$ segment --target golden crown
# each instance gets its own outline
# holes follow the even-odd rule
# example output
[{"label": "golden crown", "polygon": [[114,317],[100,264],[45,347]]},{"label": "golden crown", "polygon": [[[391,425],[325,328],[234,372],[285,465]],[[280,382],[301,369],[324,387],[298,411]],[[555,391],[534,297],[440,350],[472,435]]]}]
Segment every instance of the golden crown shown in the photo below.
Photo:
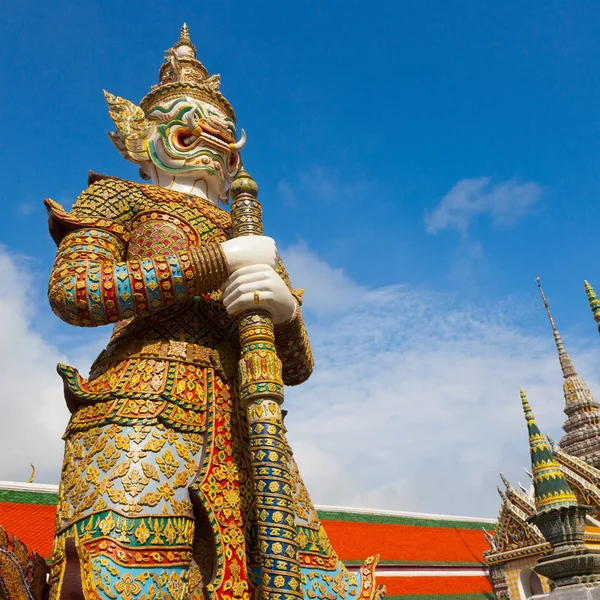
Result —
[{"label": "golden crown", "polygon": [[209,76],[207,69],[196,57],[196,49],[191,41],[187,25],[184,22],[179,39],[175,45],[166,51],[165,62],[161,67],[159,73],[159,83],[152,86],[151,90],[139,103],[146,114],[150,108],[158,103],[183,96],[188,96],[208,103],[220,108],[230,117],[235,120],[235,114],[232,106],[224,97],[220,91],[220,78],[218,74]]}]

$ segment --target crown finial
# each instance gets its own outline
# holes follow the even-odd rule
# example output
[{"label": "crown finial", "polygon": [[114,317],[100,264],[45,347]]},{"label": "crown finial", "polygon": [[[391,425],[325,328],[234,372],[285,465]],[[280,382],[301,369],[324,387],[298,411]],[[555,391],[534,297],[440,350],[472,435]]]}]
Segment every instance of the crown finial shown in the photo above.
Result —
[{"label": "crown finial", "polygon": [[569,377],[576,376],[577,374],[571,359],[565,349],[561,336],[557,329],[541,284],[539,276],[536,276],[536,280],[551,326],[559,357],[562,372],[565,379]]},{"label": "crown finial", "polygon": [[521,398],[527,422],[535,496],[536,511],[540,513],[555,509],[561,506],[576,505],[577,500],[557,462],[548,443],[540,432],[525,393],[521,389]]},{"label": "crown finial", "polygon": [[196,49],[192,42],[190,37],[189,30],[186,23],[184,23],[180,31],[180,35],[178,40],[173,47],[179,57],[187,55],[193,57],[191,58],[196,58]]},{"label": "crown finial", "polygon": [[220,91],[220,78],[218,74],[210,76],[205,66],[196,57],[196,49],[191,41],[188,26],[184,23],[181,29],[178,41],[166,51],[165,61],[159,71],[159,84],[152,87],[151,91],[140,101],[140,106],[147,115],[159,102],[166,102],[183,97],[189,97],[206,102],[221,109],[230,118],[235,122],[235,114],[231,105],[223,96]]},{"label": "crown finial", "polygon": [[584,284],[590,307],[592,311],[595,320],[598,325],[599,333],[600,331],[600,301],[597,296],[594,290],[587,280],[584,283]]}]

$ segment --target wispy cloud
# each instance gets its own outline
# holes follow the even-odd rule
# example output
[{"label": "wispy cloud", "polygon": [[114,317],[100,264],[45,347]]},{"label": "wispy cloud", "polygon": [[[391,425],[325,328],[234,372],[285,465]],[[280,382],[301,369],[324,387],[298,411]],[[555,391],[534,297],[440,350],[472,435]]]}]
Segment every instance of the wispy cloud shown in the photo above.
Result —
[{"label": "wispy cloud", "polygon": [[16,205],[15,211],[18,216],[25,218],[33,214],[37,207],[32,203],[28,203],[24,202]]},{"label": "wispy cloud", "polygon": [[373,194],[377,186],[371,182],[354,177],[350,180],[334,169],[324,167],[320,165],[314,165],[302,171],[294,178],[281,180],[277,185],[277,189],[287,203],[296,203],[299,194],[302,197],[308,196],[320,201],[329,203],[359,199]]},{"label": "wispy cloud", "polygon": [[442,199],[432,212],[426,215],[425,219],[426,231],[432,235],[446,229],[456,229],[463,236],[467,236],[469,228],[473,221],[485,215],[490,217],[493,224],[508,227],[513,225],[524,217],[530,208],[540,199],[543,190],[539,185],[533,182],[520,182],[516,179],[494,183],[489,176],[471,179],[464,179],[458,182]]}]

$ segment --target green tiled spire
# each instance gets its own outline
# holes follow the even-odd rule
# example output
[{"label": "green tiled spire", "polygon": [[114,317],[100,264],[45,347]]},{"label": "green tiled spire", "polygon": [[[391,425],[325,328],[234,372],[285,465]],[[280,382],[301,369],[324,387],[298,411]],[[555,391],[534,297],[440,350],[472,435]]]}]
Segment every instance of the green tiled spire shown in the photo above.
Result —
[{"label": "green tiled spire", "polygon": [[543,513],[564,506],[577,506],[577,500],[563,474],[546,440],[541,434],[537,425],[524,391],[520,390],[521,398],[529,433],[529,439],[535,495],[536,513]]},{"label": "green tiled spire", "polygon": [[595,321],[598,325],[599,333],[600,331],[600,301],[591,285],[590,285],[587,280],[584,283],[586,292],[591,309],[593,313]]}]

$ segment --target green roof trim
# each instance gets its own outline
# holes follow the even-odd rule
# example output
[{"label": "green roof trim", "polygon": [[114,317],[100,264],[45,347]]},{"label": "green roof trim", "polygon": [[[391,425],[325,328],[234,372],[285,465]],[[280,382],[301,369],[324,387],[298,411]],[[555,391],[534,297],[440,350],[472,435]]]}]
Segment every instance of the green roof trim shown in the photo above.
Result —
[{"label": "green roof trim", "polygon": [[0,489],[0,503],[30,504],[41,505],[57,505],[58,501],[58,493],[50,492],[15,490]]},{"label": "green roof trim", "polygon": [[491,592],[480,592],[482,593],[468,594],[433,594],[403,595],[386,595],[386,600],[495,600],[496,596]]},{"label": "green roof trim", "polygon": [[321,521],[340,521],[366,523],[408,525],[435,528],[444,528],[459,529],[480,530],[484,528],[489,531],[494,530],[496,523],[492,523],[473,520],[474,521],[464,521],[448,519],[440,519],[398,515],[392,515],[365,513],[359,513],[340,511],[318,510],[318,516]]}]

